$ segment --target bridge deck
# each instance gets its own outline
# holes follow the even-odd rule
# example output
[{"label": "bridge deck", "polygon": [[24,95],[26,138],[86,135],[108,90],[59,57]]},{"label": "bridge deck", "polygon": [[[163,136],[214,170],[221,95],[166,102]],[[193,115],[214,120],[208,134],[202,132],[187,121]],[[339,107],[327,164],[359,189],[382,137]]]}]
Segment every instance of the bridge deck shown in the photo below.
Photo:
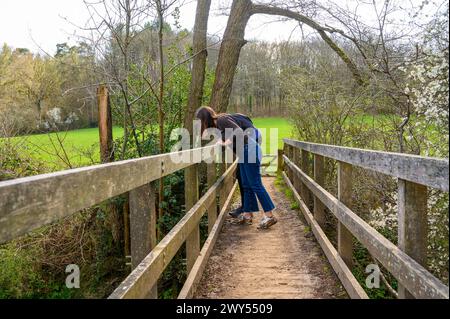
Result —
[{"label": "bridge deck", "polygon": [[275,178],[264,178],[264,184],[271,195],[278,209],[277,216],[279,223],[269,230],[261,231],[257,230],[257,225],[261,216],[257,216],[252,226],[233,225],[230,219],[226,220],[210,258],[195,296],[197,298],[263,298],[267,299],[284,298],[348,298],[346,293],[313,236],[305,236],[309,230],[303,218],[299,218],[299,211],[291,209],[290,199],[274,185]]}]

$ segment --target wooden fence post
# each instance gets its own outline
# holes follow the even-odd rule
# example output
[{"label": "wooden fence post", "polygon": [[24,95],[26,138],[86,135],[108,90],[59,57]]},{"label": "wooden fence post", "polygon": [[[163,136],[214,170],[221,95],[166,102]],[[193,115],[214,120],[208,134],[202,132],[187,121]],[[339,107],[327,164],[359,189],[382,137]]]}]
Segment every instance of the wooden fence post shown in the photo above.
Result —
[{"label": "wooden fence post", "polygon": [[[305,150],[301,149],[301,168],[304,173],[310,176],[311,176],[309,158],[308,159],[309,152]],[[302,197],[307,207],[310,208],[312,202],[311,198],[311,194],[309,190],[304,183],[301,183],[300,188],[301,186],[301,191]]]},{"label": "wooden fence post", "polygon": [[[325,176],[324,157],[318,154],[314,154],[314,179],[319,185],[323,187],[325,180]],[[322,229],[324,228],[325,224],[325,207],[321,201],[314,195],[314,217]]]},{"label": "wooden fence post", "polygon": [[[286,154],[288,158],[292,161],[293,160],[292,155],[292,146],[288,145],[286,145]],[[292,170],[288,165],[287,168],[287,175],[290,181],[293,182],[292,171]]]},{"label": "wooden fence post", "polygon": [[[294,147],[292,147],[292,152],[293,152],[292,156],[292,160],[296,166],[301,167],[301,149]],[[292,177],[293,179],[293,183],[294,187],[299,194],[303,189],[301,179],[295,174],[294,173]]]},{"label": "wooden fence post", "polygon": [[[208,215],[208,233],[210,233],[217,219],[218,214],[217,209],[217,201],[215,200],[208,209],[207,213]],[[212,187],[212,186],[216,181],[217,177],[216,176],[216,165],[214,161],[212,163],[208,163],[207,166],[207,183],[208,189]]]},{"label": "wooden fence post", "polygon": [[[223,176],[226,171],[227,167],[226,158],[226,154],[225,152],[226,148],[222,148],[221,161],[219,164],[219,177],[222,176]],[[219,192],[219,211],[220,211],[224,204],[226,200],[227,196],[225,189],[223,186]]]},{"label": "wooden fence post", "polygon": [[279,149],[278,152],[278,156],[277,161],[278,159],[277,170],[277,174],[281,176],[282,172],[283,172],[284,168],[283,153],[284,155],[283,149]]},{"label": "wooden fence post", "polygon": [[130,222],[129,193],[127,193],[126,196],[124,204],[122,205],[123,215],[124,235],[124,253],[127,260],[127,266],[128,264],[128,260],[132,260],[127,258],[131,258],[131,253],[130,232]]},{"label": "wooden fence post", "polygon": [[[150,252],[156,245],[156,218],[155,195],[154,187],[150,184],[146,184],[129,192],[130,220],[131,246],[131,255],[132,269],[136,268],[139,264]],[[157,284],[152,288],[148,297],[156,299],[157,297]]]},{"label": "wooden fence post", "polygon": [[[185,177],[186,185],[190,186],[185,188],[185,208],[187,212],[194,206],[199,199],[199,192],[198,169],[198,164],[195,164],[185,169]],[[193,231],[189,235],[186,240],[186,249],[187,269],[187,273],[190,272],[196,260],[199,255],[200,249],[200,229],[198,223]]]},{"label": "wooden fence post", "polygon": [[98,117],[98,121],[100,142],[100,154],[102,163],[106,163],[113,162],[114,160],[113,138],[112,133],[112,120],[110,102],[108,91],[106,85],[102,85],[97,88]]},{"label": "wooden fence post", "polygon": [[[338,199],[351,210],[352,192],[352,165],[342,162],[338,162]],[[353,265],[353,236],[344,225],[340,222],[338,222],[338,251],[340,255],[349,268],[352,269]]]},{"label": "wooden fence post", "polygon": [[[110,101],[108,89],[106,85],[100,85],[97,89],[98,122],[99,133],[100,155],[101,163],[107,163],[114,162],[114,148],[112,130],[112,118]],[[110,220],[114,240],[120,242],[123,237],[124,241],[124,253],[126,258],[128,258],[130,254],[129,201],[129,193],[124,194],[125,199],[125,203],[122,207],[110,201],[106,204],[107,215]]]},{"label": "wooden fence post", "polygon": [[[399,179],[398,184],[398,247],[420,264],[426,268],[427,262],[427,237],[428,233],[427,220],[427,188],[426,186]],[[410,299],[414,298],[400,283],[398,286],[398,296],[402,299]]]}]

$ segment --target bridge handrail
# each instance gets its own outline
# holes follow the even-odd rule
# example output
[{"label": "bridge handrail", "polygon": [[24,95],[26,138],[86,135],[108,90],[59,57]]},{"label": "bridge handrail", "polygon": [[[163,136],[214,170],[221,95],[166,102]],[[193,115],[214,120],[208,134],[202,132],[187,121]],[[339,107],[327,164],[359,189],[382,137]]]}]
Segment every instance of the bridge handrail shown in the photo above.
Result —
[{"label": "bridge handrail", "polygon": [[[198,225],[202,217],[211,205],[214,205],[217,196],[222,189],[226,190],[227,198],[223,206],[228,206],[233,193],[230,181],[233,181],[234,173],[237,167],[237,160],[228,169],[190,210],[186,214],[142,261],[132,272],[116,289],[110,296],[109,299],[133,299],[146,298],[162,273],[176,254],[181,246]],[[195,271],[199,271],[195,267]],[[192,276],[192,272],[188,271]]]},{"label": "bridge handrail", "polygon": [[110,198],[127,192],[171,174],[177,171],[193,165],[192,161],[176,163],[172,160],[173,156],[188,156],[205,160],[210,159],[215,145],[201,148],[134,159],[56,172],[0,182],[0,244],[25,234],[33,230],[61,219],[81,210],[92,206]]},{"label": "bridge handrail", "polygon": [[413,182],[441,190],[447,192],[449,191],[449,161],[445,159],[433,158],[400,153],[396,153],[361,149],[355,148],[313,143],[288,139],[284,139],[284,143],[303,150],[329,158],[395,177],[401,179]]},{"label": "bridge handrail", "polygon": [[[201,274],[202,268],[198,264],[204,265],[207,258],[200,254],[200,220],[206,211],[208,215],[208,238],[203,249],[211,250],[224,219],[225,212],[229,207],[236,186],[234,173],[237,167],[237,160],[227,168],[226,162],[217,163],[219,146],[215,145],[195,149],[75,169],[0,182],[0,244],[25,234],[33,230],[116,196],[129,192],[130,230],[125,233],[130,235],[132,271],[109,298],[157,298],[157,280],[184,242],[186,242],[187,271],[190,277],[198,278]],[[156,234],[156,212],[153,181],[186,168],[186,181],[185,196],[186,214],[170,232],[157,245]],[[208,190],[202,198],[198,199],[198,166],[202,161],[206,162]],[[191,294],[195,291],[198,282],[189,280],[186,284]],[[192,159],[188,161],[175,161],[184,157]],[[217,169],[220,176],[216,179]]]},{"label": "bridge handrail", "polygon": [[[411,296],[418,298],[449,298],[449,288],[425,268],[426,257],[427,223],[426,219],[427,201],[427,189],[425,185],[448,191],[448,161],[444,160],[401,154],[372,151],[303,142],[286,139],[282,159],[281,166],[286,168],[286,173],[282,173],[288,185],[293,191],[303,213],[310,224],[315,235],[335,270],[352,298],[366,298],[351,273],[352,263],[352,235],[399,281],[399,298]],[[394,245],[350,209],[352,198],[352,165],[354,165],[393,176],[398,178],[399,184],[399,247]],[[324,189],[325,168],[324,163],[325,157],[338,161],[338,199]],[[336,251],[322,230],[325,224],[325,206],[338,219],[338,246]],[[311,171],[309,153],[314,155],[314,169]],[[313,178],[307,174],[314,171]],[[441,183],[445,178],[447,185]],[[433,182],[433,175],[438,181]],[[405,165],[408,167],[404,169],[400,166]],[[314,215],[309,211],[312,207]]]}]

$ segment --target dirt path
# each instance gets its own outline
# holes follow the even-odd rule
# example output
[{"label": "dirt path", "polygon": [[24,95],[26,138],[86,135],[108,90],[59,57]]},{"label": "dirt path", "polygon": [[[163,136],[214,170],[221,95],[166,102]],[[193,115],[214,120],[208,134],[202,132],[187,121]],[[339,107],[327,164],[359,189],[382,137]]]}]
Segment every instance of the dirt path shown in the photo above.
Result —
[{"label": "dirt path", "polygon": [[226,220],[218,241],[215,246],[196,294],[195,298],[217,298],[221,299],[254,298],[260,299],[293,298],[347,298],[345,292],[323,254],[318,244],[312,236],[305,237],[309,229],[298,215],[298,211],[291,209],[290,200],[275,187],[275,178],[264,178],[264,184],[271,195],[278,209],[277,216],[279,223],[268,230],[262,231],[257,230],[257,226],[262,214],[257,214],[252,226],[233,225],[230,219]]}]

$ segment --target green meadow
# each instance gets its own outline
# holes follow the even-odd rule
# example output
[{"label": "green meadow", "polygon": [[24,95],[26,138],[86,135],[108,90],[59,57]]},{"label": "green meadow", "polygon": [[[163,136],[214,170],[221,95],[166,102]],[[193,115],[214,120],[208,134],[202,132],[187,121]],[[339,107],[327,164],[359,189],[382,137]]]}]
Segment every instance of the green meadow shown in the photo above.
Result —
[{"label": "green meadow", "polygon": [[[287,119],[281,118],[255,118],[253,121],[255,126],[263,131],[265,128],[265,137],[266,141],[265,146],[265,154],[274,154],[277,152],[276,149],[283,149],[283,138],[291,138],[292,136],[293,127],[292,126]],[[277,129],[278,131],[277,145],[273,146],[271,151],[271,143],[270,134],[275,134],[275,131],[272,129]]]},{"label": "green meadow", "polygon": [[[25,151],[33,158],[42,161],[50,167],[55,168],[68,167],[65,163],[66,159],[75,167],[90,165],[99,162],[100,158],[99,151],[99,133],[98,128],[88,128],[64,132],[43,134],[37,134],[12,138],[11,142],[18,145],[22,146]],[[113,127],[113,137],[115,138],[123,136],[123,129],[120,127]]]},{"label": "green meadow", "polygon": [[[40,134],[16,137],[11,139],[10,141],[21,146],[31,157],[41,161],[48,165],[52,170],[56,170],[68,167],[67,162],[73,167],[77,167],[91,165],[99,162],[99,137],[98,128],[89,128],[57,133]],[[283,139],[293,137],[293,127],[287,118],[270,117],[268,118],[254,118],[253,123],[262,131],[265,136],[265,154],[276,154],[276,148],[281,149],[283,146]],[[349,119],[349,121],[357,121],[371,127],[385,126],[387,122],[399,120],[400,119],[385,115],[379,115],[375,116],[367,115],[361,115]],[[120,127],[113,127],[113,138],[121,138],[124,130]],[[270,134],[275,134],[274,129],[277,129],[276,145],[271,146],[271,139]],[[431,128],[429,132],[430,138],[433,138],[436,133],[435,128]],[[265,162],[270,159],[264,159]]]},{"label": "green meadow", "polygon": [[[99,162],[99,137],[98,128],[90,128],[64,132],[23,136],[12,138],[11,142],[22,146],[28,152],[31,157],[44,162],[49,166],[55,169],[62,168],[67,168],[67,159],[73,167],[91,165]],[[257,118],[253,120],[257,128],[266,129],[268,135],[271,129],[278,128],[278,147],[282,148],[282,138],[291,137],[291,126],[287,119],[279,118]],[[120,127],[114,127],[113,132],[113,138],[118,138],[123,136],[123,129]],[[266,150],[267,154],[270,149],[270,141],[267,137]]]}]

